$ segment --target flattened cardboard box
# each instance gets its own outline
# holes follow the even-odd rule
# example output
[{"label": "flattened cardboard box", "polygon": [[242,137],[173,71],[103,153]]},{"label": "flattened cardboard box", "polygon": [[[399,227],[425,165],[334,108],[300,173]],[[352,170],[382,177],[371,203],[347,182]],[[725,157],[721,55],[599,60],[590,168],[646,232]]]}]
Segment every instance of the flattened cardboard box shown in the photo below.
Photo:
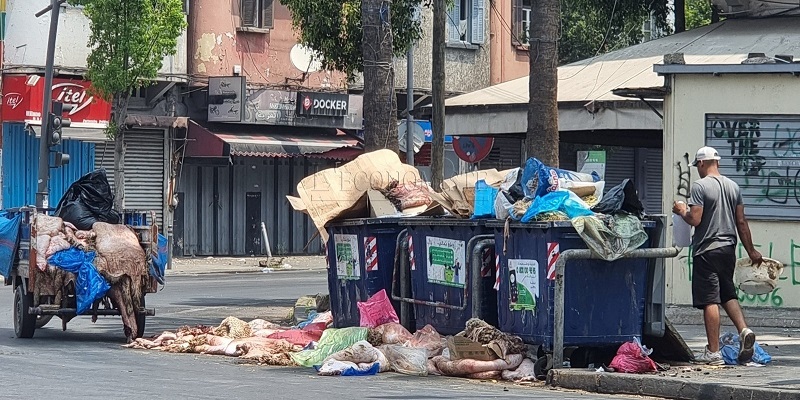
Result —
[{"label": "flattened cardboard box", "polygon": [[481,361],[491,361],[499,358],[500,351],[490,346],[484,345],[461,336],[453,336],[447,338],[447,344],[450,354],[451,360],[470,359]]}]

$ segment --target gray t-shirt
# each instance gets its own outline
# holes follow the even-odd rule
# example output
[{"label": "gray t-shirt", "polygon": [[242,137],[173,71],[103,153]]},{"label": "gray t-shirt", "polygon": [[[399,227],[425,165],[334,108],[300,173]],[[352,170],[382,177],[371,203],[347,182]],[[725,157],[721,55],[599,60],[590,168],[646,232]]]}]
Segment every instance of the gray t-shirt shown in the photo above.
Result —
[{"label": "gray t-shirt", "polygon": [[743,203],[741,192],[739,187],[735,182],[724,176],[708,176],[693,182],[688,205],[703,207],[703,214],[700,224],[694,230],[692,244],[695,256],[708,251],[727,246],[737,244],[736,207]]}]

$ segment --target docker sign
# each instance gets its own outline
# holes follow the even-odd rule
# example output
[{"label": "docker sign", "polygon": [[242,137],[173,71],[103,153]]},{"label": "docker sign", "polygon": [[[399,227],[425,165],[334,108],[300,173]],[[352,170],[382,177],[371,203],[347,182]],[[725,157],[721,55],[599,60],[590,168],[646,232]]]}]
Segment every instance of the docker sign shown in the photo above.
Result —
[{"label": "docker sign", "polygon": [[346,94],[320,93],[310,92],[298,92],[297,96],[297,114],[307,116],[326,116],[343,117],[348,115],[349,103],[349,96]]}]

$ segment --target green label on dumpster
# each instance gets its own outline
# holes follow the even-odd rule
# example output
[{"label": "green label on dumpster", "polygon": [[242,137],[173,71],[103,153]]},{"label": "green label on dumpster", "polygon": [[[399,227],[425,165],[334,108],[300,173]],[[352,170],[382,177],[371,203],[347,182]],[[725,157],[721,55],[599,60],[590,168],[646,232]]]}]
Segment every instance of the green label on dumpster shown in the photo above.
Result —
[{"label": "green label on dumpster", "polygon": [[539,263],[535,260],[513,259],[508,259],[508,276],[510,303],[510,309],[520,311],[524,310],[531,311],[536,311],[536,300],[539,296]]},{"label": "green label on dumpster", "polygon": [[427,268],[428,282],[438,284],[463,288],[465,284],[466,277],[465,264],[466,257],[464,241],[455,240],[433,237],[426,237],[426,245],[428,263]]},{"label": "green label on dumpster", "polygon": [[356,280],[360,278],[361,272],[358,248],[358,239],[357,235],[347,235],[335,234],[334,237],[335,252],[337,269],[337,275],[338,279]]}]

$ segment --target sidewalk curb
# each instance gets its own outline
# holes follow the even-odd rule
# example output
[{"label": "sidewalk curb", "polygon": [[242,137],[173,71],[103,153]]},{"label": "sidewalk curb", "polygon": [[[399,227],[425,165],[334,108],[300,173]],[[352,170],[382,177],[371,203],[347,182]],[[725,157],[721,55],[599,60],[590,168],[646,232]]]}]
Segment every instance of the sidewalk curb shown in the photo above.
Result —
[{"label": "sidewalk curb", "polygon": [[686,380],[648,375],[641,375],[614,373],[600,373],[582,370],[565,370],[552,370],[548,373],[547,384],[553,387],[606,394],[622,394],[657,397],[681,400],[780,400],[797,399],[800,394],[797,390],[788,390],[748,387],[717,383],[707,383],[691,382]]},{"label": "sidewalk curb", "polygon": [[[167,277],[172,276],[185,276],[208,275],[222,275],[245,274],[263,274],[263,273],[260,267],[255,269],[240,269],[220,270],[208,269],[197,271],[187,271],[173,272],[167,270],[166,275]],[[323,272],[328,270],[319,268],[294,268],[290,269],[276,269],[267,274],[281,273],[302,272],[312,272],[314,271]]]}]

